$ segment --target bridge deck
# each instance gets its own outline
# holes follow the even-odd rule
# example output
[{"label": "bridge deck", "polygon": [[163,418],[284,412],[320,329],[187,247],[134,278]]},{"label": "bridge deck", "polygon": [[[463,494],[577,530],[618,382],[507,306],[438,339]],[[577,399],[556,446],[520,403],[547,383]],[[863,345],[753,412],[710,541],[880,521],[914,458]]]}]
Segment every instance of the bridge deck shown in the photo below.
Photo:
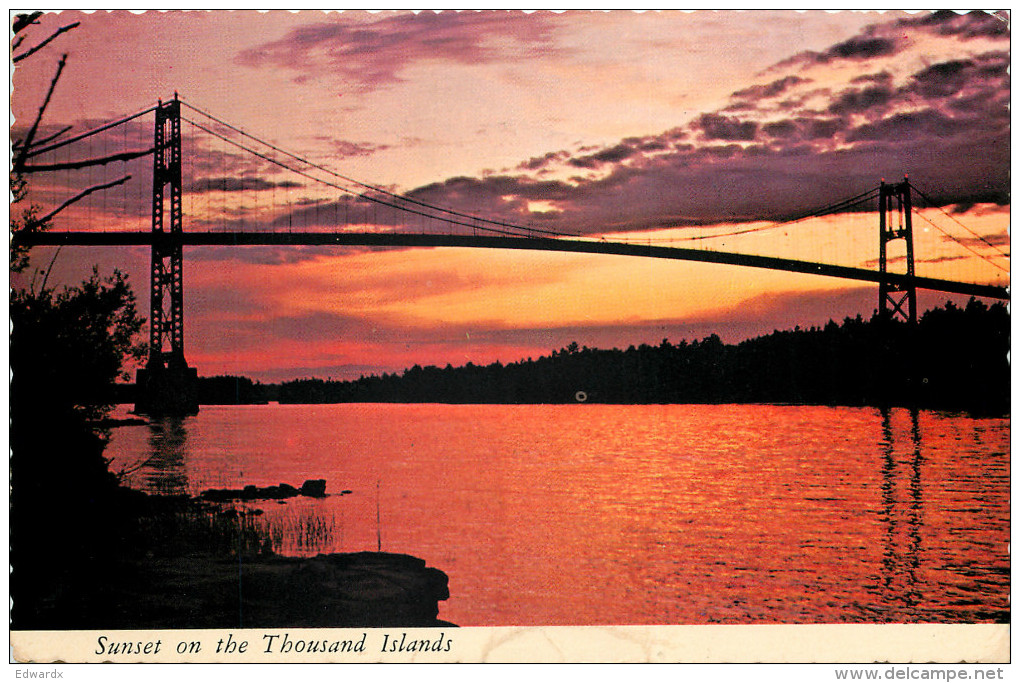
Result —
[{"label": "bridge deck", "polygon": [[[520,237],[347,232],[339,233],[296,232],[290,233],[242,232],[184,232],[176,236],[157,237],[150,231],[116,232],[96,232],[68,231],[64,232],[41,232],[19,236],[19,241],[28,245],[137,246],[152,245],[158,238],[165,241],[178,240],[185,246],[324,246],[425,247],[487,248],[620,255],[715,263],[811,274],[877,283],[884,281],[896,285],[909,285],[910,278],[902,274],[886,273],[860,268],[764,256],[604,241]],[[915,287],[929,290],[1009,300],[1009,288],[995,285],[967,283],[941,279],[915,276],[912,280]]]}]

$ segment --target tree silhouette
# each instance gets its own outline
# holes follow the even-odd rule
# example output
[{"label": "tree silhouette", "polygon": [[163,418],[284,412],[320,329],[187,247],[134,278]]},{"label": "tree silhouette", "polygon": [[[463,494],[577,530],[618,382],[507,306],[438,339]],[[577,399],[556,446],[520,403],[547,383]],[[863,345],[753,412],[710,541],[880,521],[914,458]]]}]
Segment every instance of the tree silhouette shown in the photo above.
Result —
[{"label": "tree silhouette", "polygon": [[[10,385],[12,624],[14,628],[53,627],[52,611],[65,612],[83,595],[95,589],[111,558],[123,551],[122,535],[129,532],[129,514],[124,502],[130,493],[120,488],[103,455],[107,434],[94,428],[94,421],[108,414],[107,387],[123,375],[126,362],[144,357],[145,348],[135,340],[144,322],[138,314],[134,294],[122,272],[103,277],[96,271],[80,285],[57,289],[47,285],[52,264],[44,271],[37,271],[30,284],[10,289]],[[38,112],[24,137],[14,141],[10,185],[12,195],[10,272],[23,274],[30,266],[29,250],[16,238],[21,233],[48,229],[53,216],[90,194],[125,181],[127,177],[78,192],[47,213],[35,205],[25,206],[31,174],[48,171],[28,164],[33,152],[71,130],[68,126],[45,138],[38,138],[41,123],[68,59],[63,55]],[[78,23],[65,25],[41,41],[18,52],[40,13],[16,16],[12,23],[15,64],[35,54]],[[60,628],[75,628],[75,617],[57,619]],[[103,163],[100,158],[74,162],[82,167]]]},{"label": "tree silhouette", "polygon": [[378,402],[515,403],[570,403],[578,401],[601,403],[784,403],[863,406],[906,406],[1001,413],[1009,410],[1009,313],[1001,302],[988,306],[973,298],[963,310],[949,302],[924,314],[916,326],[894,321],[876,314],[868,321],[859,316],[819,327],[779,331],[732,345],[724,344],[718,335],[672,344],[666,338],[658,345],[605,350],[593,349],[574,342],[543,357],[506,364],[438,368],[415,366],[404,372],[343,382],[307,379],[283,383],[277,391],[280,403]]}]

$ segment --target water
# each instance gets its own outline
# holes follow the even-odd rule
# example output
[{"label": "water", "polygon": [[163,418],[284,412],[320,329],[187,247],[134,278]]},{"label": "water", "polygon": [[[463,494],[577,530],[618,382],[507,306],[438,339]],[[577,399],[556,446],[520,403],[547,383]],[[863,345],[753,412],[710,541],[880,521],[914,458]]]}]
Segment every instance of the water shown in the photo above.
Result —
[{"label": "water", "polygon": [[759,405],[606,406],[602,405],[498,406],[344,404],[323,406],[208,406],[193,418],[115,429],[108,453],[115,469],[133,469],[128,484],[152,492],[196,494],[203,490],[328,479],[329,498],[258,502],[278,550],[291,555],[381,549],[415,555],[450,575],[451,598],[441,605],[440,617],[461,625],[945,622],[1008,621],[1009,561],[1009,419],[980,419],[922,411]]}]

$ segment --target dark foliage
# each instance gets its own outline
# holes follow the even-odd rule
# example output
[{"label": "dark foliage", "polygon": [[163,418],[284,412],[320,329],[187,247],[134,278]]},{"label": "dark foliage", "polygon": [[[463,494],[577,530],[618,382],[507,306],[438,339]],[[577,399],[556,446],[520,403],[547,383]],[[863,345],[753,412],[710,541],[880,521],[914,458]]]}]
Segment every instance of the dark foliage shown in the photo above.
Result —
[{"label": "dark foliage", "polygon": [[750,402],[885,406],[896,405],[1002,413],[1009,411],[1009,313],[1001,302],[989,307],[973,298],[964,309],[950,303],[925,313],[915,327],[876,316],[871,319],[847,318],[840,324],[830,321],[825,327],[779,331],[734,345],[725,345],[716,334],[699,341],[632,346],[627,349],[597,350],[572,344],[546,357],[514,363],[441,368],[415,366],[403,373],[366,377],[346,383],[307,379],[284,383],[278,388],[280,403],[376,402],[503,403],[564,403],[582,401],[606,403],[715,403]]},{"label": "dark foliage", "polygon": [[11,292],[10,312],[13,331],[11,338],[12,400],[19,407],[28,407],[73,410],[86,419],[95,419],[105,414],[110,407],[101,403],[102,388],[119,378],[125,379],[124,364],[130,357],[140,361],[144,356],[144,347],[134,341],[144,322],[138,314],[134,295],[124,275],[116,270],[109,278],[101,278],[94,269],[92,277],[78,286],[56,291],[15,290]]},{"label": "dark foliage", "polygon": [[95,274],[79,286],[56,291],[13,290],[11,296],[11,498],[12,617],[16,628],[32,628],[34,618],[49,602],[72,601],[86,589],[82,584],[103,573],[103,563],[123,551],[123,536],[131,531],[123,515],[138,496],[119,486],[104,457],[105,433],[91,429],[89,423],[108,414],[101,397],[102,389],[123,374],[125,361],[144,352],[134,340],[143,323],[136,310],[134,296],[124,276],[119,273],[104,279]]}]

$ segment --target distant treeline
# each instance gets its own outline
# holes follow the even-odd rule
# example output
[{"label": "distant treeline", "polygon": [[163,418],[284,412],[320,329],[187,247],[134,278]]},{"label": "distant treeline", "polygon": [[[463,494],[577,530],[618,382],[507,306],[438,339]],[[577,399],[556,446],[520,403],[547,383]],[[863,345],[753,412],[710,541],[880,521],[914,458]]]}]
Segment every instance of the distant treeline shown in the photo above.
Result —
[{"label": "distant treeline", "polygon": [[699,340],[606,350],[578,346],[576,342],[548,356],[507,364],[413,367],[400,374],[364,377],[354,381],[298,380],[277,385],[233,384],[221,377],[221,395],[251,393],[284,403],[390,402],[483,403],[736,403],[747,402],[883,406],[892,405],[1002,413],[1009,412],[1009,315],[1003,303],[988,306],[973,298],[963,309],[951,303],[924,313],[915,327],[877,315],[866,321],[860,316],[818,327],[780,331],[732,345],[724,344],[716,334]]},{"label": "distant treeline", "polygon": [[[276,400],[279,387],[273,384],[263,384],[242,376],[215,376],[211,377],[199,377],[197,386],[198,402],[203,405],[223,405],[260,404]],[[110,403],[134,403],[136,399],[136,388],[134,384],[117,384],[109,389],[108,399]]]},{"label": "distant treeline", "polygon": [[246,377],[234,376],[198,377],[198,399],[200,404],[218,404],[225,405],[266,403],[271,400],[276,400],[276,386],[258,383]]}]

